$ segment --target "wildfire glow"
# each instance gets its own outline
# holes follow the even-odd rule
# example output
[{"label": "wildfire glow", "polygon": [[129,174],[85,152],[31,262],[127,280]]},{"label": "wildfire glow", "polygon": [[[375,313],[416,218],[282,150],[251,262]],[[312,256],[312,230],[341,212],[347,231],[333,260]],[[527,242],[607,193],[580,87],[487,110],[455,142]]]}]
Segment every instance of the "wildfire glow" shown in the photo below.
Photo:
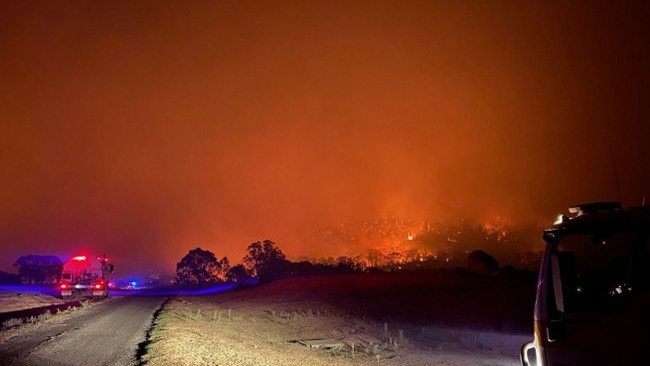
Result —
[{"label": "wildfire glow", "polygon": [[[269,6],[265,1],[187,1],[180,12],[175,1],[158,1],[141,17],[142,5],[132,1],[109,5],[84,2],[44,7],[38,2],[2,1],[0,17],[2,48],[0,60],[2,121],[0,128],[1,203],[0,270],[13,272],[15,259],[28,253],[86,254],[88,262],[107,249],[124,274],[151,266],[163,272],[174,271],[178,260],[197,244],[236,263],[252,242],[268,239],[277,243],[290,258],[366,254],[369,249],[433,251],[503,237],[503,230],[471,240],[450,225],[428,229],[424,220],[455,220],[459,215],[479,223],[496,214],[512,215],[516,223],[549,219],[569,202],[613,197],[611,179],[585,179],[585,167],[599,167],[608,161],[602,145],[607,141],[626,181],[621,201],[636,205],[650,188],[650,151],[643,136],[649,136],[647,73],[640,60],[648,59],[647,1],[592,6],[590,2],[546,2],[506,1],[490,6],[469,6],[463,1],[336,1],[282,1]],[[320,237],[322,228],[332,225],[333,240]]]},{"label": "wildfire glow", "polygon": [[[525,251],[521,245],[521,235],[515,235],[516,231],[509,220],[499,217],[493,220],[480,222],[459,218],[443,222],[421,221],[413,221],[393,216],[368,221],[358,224],[340,224],[322,229],[320,240],[326,242],[328,248],[344,247],[346,252],[336,254],[347,256],[367,266],[381,267],[394,265],[401,266],[415,262],[423,263],[429,261],[441,261],[448,262],[463,260],[470,251],[478,249],[490,250],[494,254],[501,252],[500,248],[509,253],[521,252]],[[336,259],[330,258],[330,262]]]}]

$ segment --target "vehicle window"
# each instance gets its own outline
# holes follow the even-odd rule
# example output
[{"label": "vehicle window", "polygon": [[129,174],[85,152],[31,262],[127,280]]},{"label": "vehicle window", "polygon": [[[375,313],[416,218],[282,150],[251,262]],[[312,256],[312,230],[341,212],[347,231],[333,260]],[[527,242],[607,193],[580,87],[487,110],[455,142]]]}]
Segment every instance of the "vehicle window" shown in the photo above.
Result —
[{"label": "vehicle window", "polygon": [[648,291],[650,272],[648,267],[649,261],[650,247],[646,235],[626,234],[615,234],[611,235],[582,235],[568,236],[562,239],[558,246],[557,253],[560,264],[560,268],[562,283],[562,293],[565,300],[565,308],[567,312],[597,311],[612,305],[618,301],[635,293]]}]

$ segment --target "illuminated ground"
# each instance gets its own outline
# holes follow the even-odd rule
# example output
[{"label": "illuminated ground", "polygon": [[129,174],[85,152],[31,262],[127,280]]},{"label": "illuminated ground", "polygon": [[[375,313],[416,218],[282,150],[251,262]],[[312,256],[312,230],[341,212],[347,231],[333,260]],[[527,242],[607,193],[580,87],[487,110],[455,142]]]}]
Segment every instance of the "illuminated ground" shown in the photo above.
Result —
[{"label": "illuminated ground", "polygon": [[[185,296],[174,297],[164,306],[152,334],[152,341],[144,357],[148,365],[351,365],[367,364],[390,365],[516,365],[518,346],[531,338],[532,309],[534,293],[534,280],[497,277],[471,277],[451,270],[419,273],[365,274],[289,279],[254,288],[199,297]],[[328,349],[310,349],[298,341],[322,338],[335,347]]]},{"label": "illuminated ground", "polygon": [[26,286],[0,286],[0,311],[2,313],[35,308],[51,305],[61,304],[66,303],[61,298],[54,295],[58,294],[50,287]]}]

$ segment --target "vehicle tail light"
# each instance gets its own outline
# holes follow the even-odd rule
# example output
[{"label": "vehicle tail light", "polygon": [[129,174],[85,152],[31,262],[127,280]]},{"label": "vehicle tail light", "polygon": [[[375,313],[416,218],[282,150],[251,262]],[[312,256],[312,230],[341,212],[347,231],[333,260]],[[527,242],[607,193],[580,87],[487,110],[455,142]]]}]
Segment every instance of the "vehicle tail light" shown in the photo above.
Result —
[{"label": "vehicle tail light", "polygon": [[103,280],[99,280],[94,283],[93,288],[99,290],[104,289],[105,285],[105,281]]},{"label": "vehicle tail light", "polygon": [[59,284],[59,288],[63,290],[63,289],[67,289],[72,288],[71,284],[70,284],[66,282],[62,282]]}]

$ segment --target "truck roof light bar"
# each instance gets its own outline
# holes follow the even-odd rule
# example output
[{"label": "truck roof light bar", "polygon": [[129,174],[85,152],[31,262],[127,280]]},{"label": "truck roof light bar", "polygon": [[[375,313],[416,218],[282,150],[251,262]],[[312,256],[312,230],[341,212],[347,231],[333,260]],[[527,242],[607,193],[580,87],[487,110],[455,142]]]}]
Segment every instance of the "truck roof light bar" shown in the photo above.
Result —
[{"label": "truck roof light bar", "polygon": [[622,206],[620,202],[596,202],[594,203],[587,203],[569,207],[569,213],[573,214],[577,217],[587,215],[599,214],[600,213],[614,212],[623,210]]}]

